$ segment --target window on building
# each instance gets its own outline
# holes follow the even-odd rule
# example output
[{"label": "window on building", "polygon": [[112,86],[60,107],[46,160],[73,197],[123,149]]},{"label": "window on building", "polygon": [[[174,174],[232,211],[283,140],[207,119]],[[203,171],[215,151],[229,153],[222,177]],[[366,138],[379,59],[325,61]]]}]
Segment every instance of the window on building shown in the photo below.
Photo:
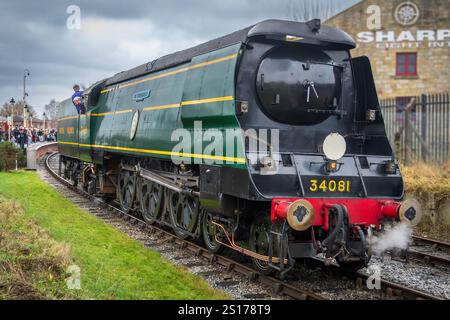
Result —
[{"label": "window on building", "polygon": [[396,60],[396,75],[399,76],[417,76],[417,53],[413,52],[409,52],[405,53],[397,53]]}]

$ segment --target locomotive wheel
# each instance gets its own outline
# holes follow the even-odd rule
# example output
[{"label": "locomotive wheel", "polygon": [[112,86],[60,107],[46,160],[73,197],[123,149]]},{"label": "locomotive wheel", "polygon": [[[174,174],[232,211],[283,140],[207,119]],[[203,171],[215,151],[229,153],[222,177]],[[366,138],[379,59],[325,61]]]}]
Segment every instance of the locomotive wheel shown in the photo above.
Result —
[{"label": "locomotive wheel", "polygon": [[194,233],[200,211],[200,207],[198,198],[195,198],[169,190],[168,193],[168,205],[169,213],[174,231],[176,235],[183,239],[189,238],[189,233]]},{"label": "locomotive wheel", "polygon": [[90,173],[90,169],[86,169],[88,170],[83,170],[82,173],[84,175],[83,179],[84,178],[83,186],[82,186],[84,191],[88,193],[90,195],[94,195],[96,192],[96,177],[91,171]]},{"label": "locomotive wheel", "polygon": [[[261,213],[256,217],[251,226],[250,231],[250,236],[249,240],[250,248],[253,252],[263,255],[267,256],[269,253],[269,239],[270,229],[269,216],[265,214]],[[252,262],[254,267],[261,273],[265,275],[271,275],[275,270],[266,262],[252,257]],[[276,250],[274,250],[274,256],[276,256]],[[276,248],[276,244],[273,246]]]},{"label": "locomotive wheel", "polygon": [[78,174],[78,167],[76,163],[74,162],[73,161],[70,165],[70,179],[72,183],[73,186],[76,187],[78,186],[79,175]]},{"label": "locomotive wheel", "polygon": [[58,172],[58,176],[61,176],[63,171],[63,159],[61,155],[59,158]]},{"label": "locomotive wheel", "polygon": [[88,176],[83,186],[83,190],[86,192],[90,195],[94,195],[96,192],[96,181],[95,177]]},{"label": "locomotive wheel", "polygon": [[121,170],[118,177],[118,198],[122,208],[127,213],[131,211],[136,195],[136,176],[134,172],[127,171],[125,170]]},{"label": "locomotive wheel", "polygon": [[205,245],[207,249],[211,252],[215,253],[219,253],[223,251],[224,247],[224,246],[218,243],[215,239],[215,235],[217,231],[217,228],[211,223],[212,219],[212,215],[209,213],[205,211],[203,215],[202,222],[202,234]]},{"label": "locomotive wheel", "polygon": [[68,160],[64,162],[64,170],[63,177],[67,180],[69,180],[72,185],[72,186],[76,187],[78,185],[78,181],[77,168],[76,163],[70,160]]},{"label": "locomotive wheel", "polygon": [[162,186],[158,184],[148,180],[141,178],[139,180],[139,199],[141,212],[144,219],[148,224],[152,224],[159,218],[162,212],[164,200],[164,191]]},{"label": "locomotive wheel", "polygon": [[70,178],[72,182],[72,185],[75,187],[79,186],[78,185],[78,176],[74,170],[71,174],[71,178]]},{"label": "locomotive wheel", "polygon": [[68,164],[67,161],[64,160],[60,162],[60,169],[59,169],[62,173],[62,177],[67,180],[71,179],[70,178],[70,173],[68,168]]}]

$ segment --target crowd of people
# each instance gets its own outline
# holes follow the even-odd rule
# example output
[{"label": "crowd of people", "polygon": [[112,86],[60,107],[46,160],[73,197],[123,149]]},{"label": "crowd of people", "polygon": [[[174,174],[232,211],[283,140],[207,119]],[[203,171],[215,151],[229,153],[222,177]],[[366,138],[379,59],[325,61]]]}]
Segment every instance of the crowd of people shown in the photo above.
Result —
[{"label": "crowd of people", "polygon": [[[57,130],[54,128],[50,129],[24,128],[26,127],[16,125],[11,131],[11,135],[10,142],[14,143],[19,147],[23,149],[32,144],[38,142],[50,142],[57,141]],[[2,131],[0,128],[0,142],[8,141],[9,137],[9,131]]]},{"label": "crowd of people", "polygon": [[[44,130],[40,128],[24,128],[26,127],[16,125],[11,131],[11,137],[9,137],[9,132],[4,130],[0,126],[0,142],[9,141],[16,144],[18,148],[19,147],[23,149],[34,143],[39,142],[50,142],[57,141],[57,130],[54,128]],[[73,87],[74,92],[71,98],[72,102],[76,109],[78,114],[85,114],[86,112],[84,97],[84,92],[80,88],[79,84],[75,84]]]}]

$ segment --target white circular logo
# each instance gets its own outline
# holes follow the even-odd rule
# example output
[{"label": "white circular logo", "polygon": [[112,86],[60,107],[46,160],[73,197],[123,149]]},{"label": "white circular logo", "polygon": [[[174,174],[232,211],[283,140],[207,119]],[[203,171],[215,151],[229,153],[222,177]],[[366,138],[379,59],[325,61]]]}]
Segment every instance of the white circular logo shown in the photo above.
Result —
[{"label": "white circular logo", "polygon": [[136,110],[133,115],[132,122],[131,121],[130,136],[130,140],[133,140],[135,137],[137,130],[139,119],[139,112],[140,111]]},{"label": "white circular logo", "polygon": [[418,6],[414,3],[410,1],[406,1],[398,4],[395,9],[394,13],[394,17],[397,22],[402,25],[407,26],[414,24],[418,19],[420,14],[420,12]]}]

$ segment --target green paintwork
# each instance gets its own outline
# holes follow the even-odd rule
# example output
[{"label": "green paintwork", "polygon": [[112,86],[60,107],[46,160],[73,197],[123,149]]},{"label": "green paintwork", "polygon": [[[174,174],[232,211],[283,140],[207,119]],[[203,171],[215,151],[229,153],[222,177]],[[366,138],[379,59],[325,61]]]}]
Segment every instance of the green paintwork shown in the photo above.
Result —
[{"label": "green paintwork", "polygon": [[[63,121],[58,121],[58,141],[65,141],[74,144],[78,143],[78,126],[79,118],[77,115],[76,108],[72,103],[71,99],[68,99],[62,102],[61,101],[58,111],[58,119],[64,118],[71,117],[71,119],[61,120]],[[75,145],[71,145],[59,144],[59,152],[71,157],[79,158],[78,149]],[[70,128],[73,128],[73,133],[69,133]]]},{"label": "green paintwork", "polygon": [[[179,141],[170,141],[174,130],[182,128],[187,129],[191,137],[191,153],[202,154],[209,142],[199,144],[199,132],[194,133],[194,121],[202,121],[202,134],[207,129],[212,128],[225,135],[225,129],[240,129],[239,123],[235,115],[235,73],[237,56],[241,43],[202,55],[193,58],[191,62],[118,84],[114,87],[141,80],[232,55],[236,57],[163,77],[112,90],[101,95],[97,106],[89,108],[86,116],[75,119],[58,121],[60,127],[75,126],[79,122],[81,130],[72,135],[60,134],[58,140],[76,143],[79,137],[79,152],[75,145],[60,145],[62,152],[86,161],[92,161],[91,155],[93,150],[87,146],[93,145],[96,152],[103,149],[100,146],[108,146],[119,150],[104,149],[113,152],[143,155],[170,159],[170,155],[127,150],[122,148],[171,152]],[[233,100],[187,105],[180,107],[155,110],[143,110],[144,108],[177,104],[187,101],[224,97],[232,96]],[[232,154],[227,155],[245,160],[242,135],[238,134]],[[58,118],[77,115],[71,100],[63,101]],[[130,132],[133,115],[136,110],[140,112],[137,132],[134,139],[130,140]],[[134,94],[150,90],[150,97],[138,102],[133,99]],[[246,163],[223,163],[236,168],[246,169]],[[190,157],[183,159],[198,163],[202,160]],[[110,113],[102,116],[90,116],[90,114]],[[113,112],[131,110],[131,112],[115,113]],[[221,160],[214,162],[222,165]],[[226,155],[225,146],[222,154]]]}]

